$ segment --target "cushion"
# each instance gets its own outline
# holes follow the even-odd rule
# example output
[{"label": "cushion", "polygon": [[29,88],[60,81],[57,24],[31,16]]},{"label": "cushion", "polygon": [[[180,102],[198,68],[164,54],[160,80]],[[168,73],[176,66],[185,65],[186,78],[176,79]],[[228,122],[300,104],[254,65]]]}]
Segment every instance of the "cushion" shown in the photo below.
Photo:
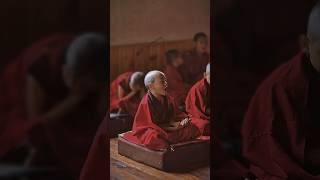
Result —
[{"label": "cushion", "polygon": [[210,161],[210,140],[208,136],[204,137],[203,136],[197,139],[185,142],[174,144],[171,145],[169,149],[162,151],[158,151],[149,149],[143,146],[132,143],[123,138],[123,134],[118,135],[118,153],[129,158],[139,162],[153,167],[161,170],[175,172],[184,172],[199,168],[200,167],[208,165]]}]

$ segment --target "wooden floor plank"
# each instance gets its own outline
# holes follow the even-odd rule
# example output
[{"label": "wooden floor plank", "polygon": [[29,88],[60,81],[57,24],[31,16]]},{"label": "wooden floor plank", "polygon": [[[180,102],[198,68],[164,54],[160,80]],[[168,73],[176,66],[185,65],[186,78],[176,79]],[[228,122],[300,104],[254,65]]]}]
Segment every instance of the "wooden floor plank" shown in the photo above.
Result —
[{"label": "wooden floor plank", "polygon": [[178,180],[182,179],[189,180],[203,180],[210,179],[210,168],[206,167],[195,170],[188,173],[170,173],[159,170],[141,163],[139,163],[133,160],[118,154],[118,145],[117,138],[115,138],[110,140],[110,165],[111,179],[121,180],[122,179],[130,179],[134,180],[139,179],[159,179]]},{"label": "wooden floor plank", "polygon": [[110,171],[112,172],[110,178],[112,180],[120,179],[118,180],[125,179],[132,180],[149,179],[160,180],[160,179],[154,176],[152,176],[143,172],[126,164],[116,160],[112,158],[110,158]]}]

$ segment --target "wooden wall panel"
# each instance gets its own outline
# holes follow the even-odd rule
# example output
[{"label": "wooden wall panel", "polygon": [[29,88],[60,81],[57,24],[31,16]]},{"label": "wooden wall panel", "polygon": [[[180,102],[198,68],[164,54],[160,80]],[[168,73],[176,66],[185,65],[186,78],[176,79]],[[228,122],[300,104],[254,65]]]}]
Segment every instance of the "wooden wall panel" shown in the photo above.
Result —
[{"label": "wooden wall panel", "polygon": [[179,41],[173,41],[159,42],[150,44],[150,43],[126,45],[114,46],[110,47],[110,80],[114,79],[120,74],[124,72],[131,71],[135,71],[139,70],[145,72],[156,69],[161,70],[165,67],[165,52],[170,49],[177,49],[183,51],[193,48],[193,44],[192,40],[181,40]]}]

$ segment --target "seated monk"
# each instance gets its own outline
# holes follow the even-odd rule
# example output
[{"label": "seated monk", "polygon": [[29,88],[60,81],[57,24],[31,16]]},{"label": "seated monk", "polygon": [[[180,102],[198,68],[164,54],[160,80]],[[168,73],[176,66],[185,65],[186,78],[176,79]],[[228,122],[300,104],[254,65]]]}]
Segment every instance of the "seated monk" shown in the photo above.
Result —
[{"label": "seated monk", "polygon": [[120,75],[113,81],[112,82],[110,86],[110,111],[112,112],[116,111],[118,113],[129,113],[133,118],[138,108],[140,102],[142,98],[145,93],[145,89],[143,79],[144,81],[144,73],[140,72],[128,72]]},{"label": "seated monk", "polygon": [[29,69],[26,85],[26,94],[27,112],[30,119],[36,119],[37,123],[33,128],[29,134],[29,139],[33,152],[26,164],[28,166],[34,166],[55,165],[63,169],[66,173],[75,178],[79,176],[81,168],[86,156],[97,128],[106,113],[106,86],[105,88],[106,78],[105,74],[107,59],[105,51],[106,49],[106,44],[104,35],[93,33],[86,33],[74,39],[57,61],[53,62],[51,56],[44,56],[37,60]]},{"label": "seated monk", "polygon": [[190,51],[185,52],[183,55],[184,63],[182,67],[181,68],[183,76],[183,80],[189,84],[193,85],[194,84],[198,81],[203,78],[203,71],[205,70],[206,66],[209,62],[208,45],[207,35],[202,32],[198,32],[200,33],[195,34],[193,39],[194,43],[194,48]]},{"label": "seated monk", "polygon": [[166,64],[167,64],[166,68],[164,72],[166,76],[168,79],[168,86],[167,91],[170,96],[174,99],[175,103],[179,106],[183,106],[184,104],[185,98],[190,88],[190,85],[183,81],[181,73],[179,68],[180,68],[183,63],[183,61],[182,56],[178,50],[173,49],[166,52]]},{"label": "seated monk", "polygon": [[190,90],[186,99],[186,110],[193,123],[198,127],[202,135],[209,135],[210,133],[210,64],[208,64],[206,68],[206,70],[204,74],[204,78],[196,83]]},{"label": "seated monk", "polygon": [[199,136],[200,134],[199,130],[196,127],[185,114],[181,113],[177,114],[177,109],[172,100],[167,94],[166,90],[167,88],[167,81],[165,76],[163,72],[157,71],[151,71],[145,76],[144,83],[148,90],[148,92],[143,98],[140,104],[137,112],[135,116],[132,131],[124,134],[124,138],[129,141],[136,144],[142,145],[148,148],[156,150],[160,150],[167,149],[170,144],[174,144],[180,142],[187,141],[195,138]]},{"label": "seated monk", "polygon": [[311,12],[309,19],[307,30],[307,53],[301,52],[290,61],[281,66],[270,75],[260,86],[252,99],[245,116],[242,129],[243,143],[244,148],[243,153],[250,163],[250,169],[255,176],[259,179],[306,179],[311,180],[320,178],[320,144],[318,138],[320,134],[319,112],[320,102],[320,25],[320,2],[318,2]]}]

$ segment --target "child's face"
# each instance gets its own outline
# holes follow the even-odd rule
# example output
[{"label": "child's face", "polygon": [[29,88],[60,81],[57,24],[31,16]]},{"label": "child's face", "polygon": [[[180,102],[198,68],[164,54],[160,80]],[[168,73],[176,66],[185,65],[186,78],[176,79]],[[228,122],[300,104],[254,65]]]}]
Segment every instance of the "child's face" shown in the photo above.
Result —
[{"label": "child's face", "polygon": [[195,47],[197,52],[201,54],[206,52],[207,50],[208,43],[206,38],[202,37],[203,38],[199,38],[195,43]]},{"label": "child's face", "polygon": [[209,85],[210,83],[210,73],[204,73],[204,77],[206,80]]},{"label": "child's face", "polygon": [[167,93],[166,94],[167,84],[167,80],[165,76],[161,74],[159,74],[155,79],[155,80],[151,85],[151,90],[158,95],[163,95],[164,97]]}]

